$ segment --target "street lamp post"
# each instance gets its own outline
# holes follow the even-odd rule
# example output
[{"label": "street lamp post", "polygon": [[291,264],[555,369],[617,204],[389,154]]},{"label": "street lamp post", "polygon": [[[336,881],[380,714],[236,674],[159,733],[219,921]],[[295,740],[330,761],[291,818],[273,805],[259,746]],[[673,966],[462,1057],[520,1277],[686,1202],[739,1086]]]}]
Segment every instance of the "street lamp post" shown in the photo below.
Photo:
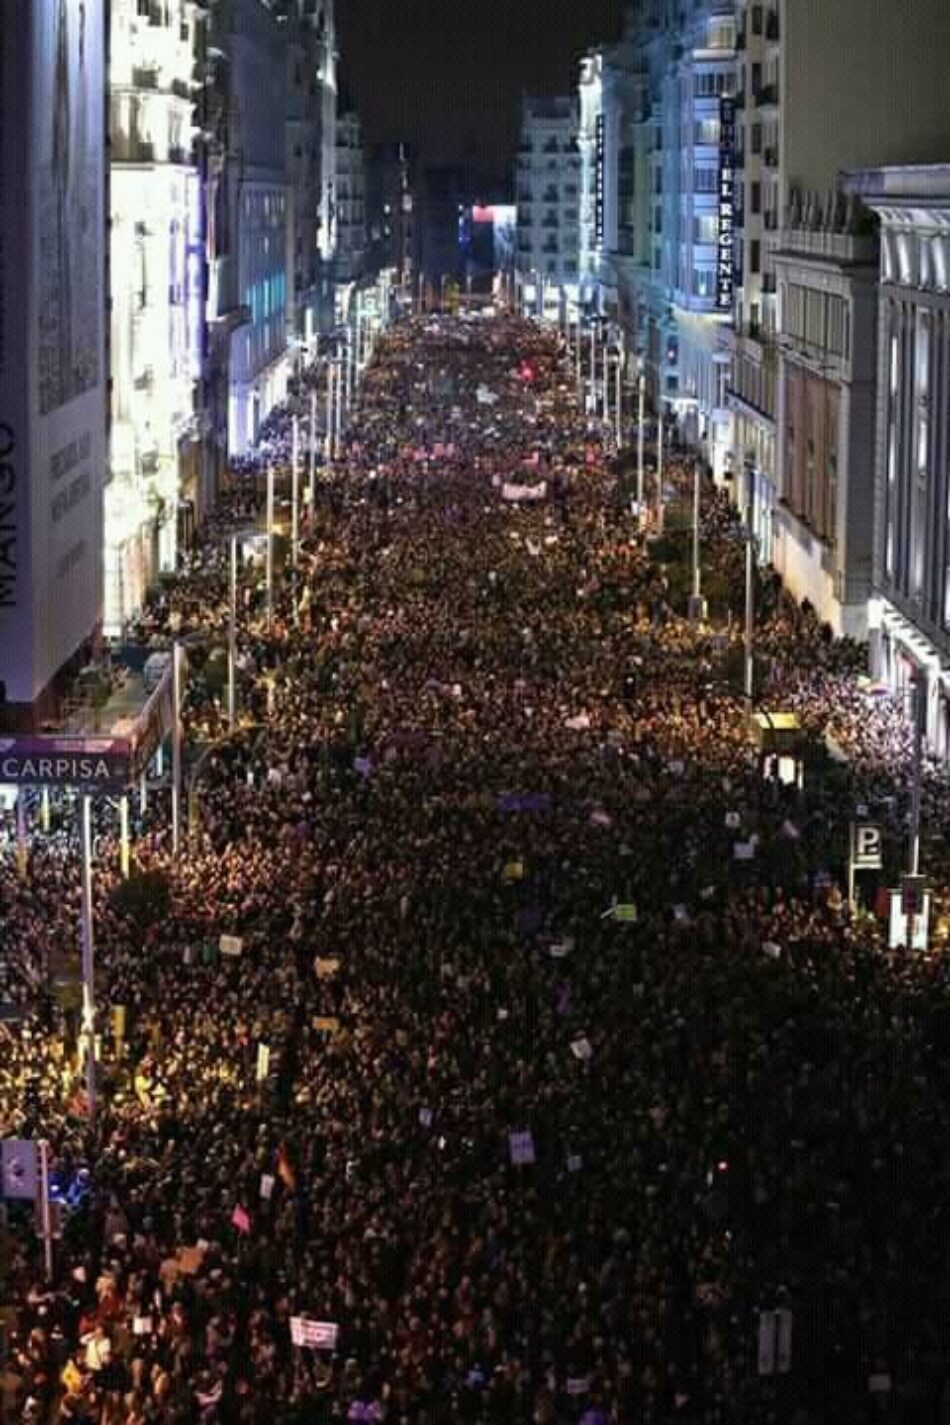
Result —
[{"label": "street lamp post", "polygon": [[334,367],[332,358],[328,352],[327,361],[326,417],[325,444],[325,461],[328,467],[333,457],[334,378]]},{"label": "street lamp post", "polygon": [[689,604],[689,616],[695,622],[703,622],[706,616],[706,607],[701,592],[700,537],[701,491],[701,461],[697,458],[694,463],[692,533],[692,592]]},{"label": "street lamp post", "polygon": [[341,358],[337,352],[334,356],[335,378],[335,408],[334,431],[334,455],[339,456],[341,445],[343,401],[343,378]]},{"label": "street lamp post", "polygon": [[236,625],[237,615],[237,586],[238,564],[237,536],[232,534],[230,541],[230,586],[228,640],[228,689],[227,698],[229,731],[234,732],[236,718],[236,669],[237,647]]},{"label": "street lamp post", "polygon": [[592,318],[590,326],[590,392],[592,403],[596,404],[596,382],[597,360],[597,331],[595,322]]},{"label": "street lamp post", "polygon": [[96,1114],[96,1066],[94,954],[92,866],[92,799],[88,792],[82,792],[80,800],[82,863],[81,907],[82,1014],[82,1023],[86,1054],[86,1083],[89,1125],[94,1130]]},{"label": "street lamp post", "polygon": [[292,423],[291,516],[291,559],[292,567],[296,570],[298,562],[299,527],[299,473],[299,416],[294,415]]},{"label": "street lamp post", "polygon": [[623,362],[623,347],[617,353],[615,369],[615,433],[616,447],[619,455],[622,444],[622,384]]},{"label": "street lamp post", "polygon": [[265,567],[267,627],[270,628],[273,616],[273,571],[274,553],[273,545],[274,537],[274,469],[270,463],[267,468],[266,509],[266,554]]},{"label": "street lamp post", "polygon": [[575,372],[578,400],[582,395],[582,327],[580,305],[576,309],[575,352]]},{"label": "street lamp post", "polygon": [[316,491],[316,426],[317,404],[316,390],[314,386],[310,393],[309,442],[309,485],[310,529],[312,530],[315,513]]},{"label": "street lamp post", "polygon": [[182,782],[183,742],[183,733],[181,711],[182,698],[181,673],[182,651],[180,643],[176,639],[172,648],[173,712],[172,737],[172,847],[173,855],[177,858],[180,848],[180,822]]},{"label": "street lamp post", "polygon": [[656,522],[657,533],[662,535],[664,522],[663,475],[664,451],[664,401],[661,393],[658,403],[658,421],[656,455],[657,459],[656,480],[657,513]]},{"label": "street lamp post", "polygon": [[644,497],[644,433],[645,379],[644,364],[642,356],[638,362],[638,423],[637,446],[637,495],[638,521],[642,524]]},{"label": "street lamp post", "polygon": [[608,391],[609,379],[608,375],[609,369],[609,351],[606,331],[604,337],[602,351],[601,407],[602,419],[606,422],[609,418],[609,396]]},{"label": "street lamp post", "polygon": [[752,461],[747,459],[745,466],[746,479],[745,558],[745,616],[744,639],[744,695],[750,707],[753,699],[754,684],[753,680],[754,658],[754,534],[753,530],[754,512],[754,466]]},{"label": "street lamp post", "polygon": [[908,852],[908,875],[916,877],[919,873],[923,749],[925,710],[924,698],[926,685],[925,673],[919,668],[913,679],[911,705],[914,723],[914,737],[910,817],[910,832]]}]

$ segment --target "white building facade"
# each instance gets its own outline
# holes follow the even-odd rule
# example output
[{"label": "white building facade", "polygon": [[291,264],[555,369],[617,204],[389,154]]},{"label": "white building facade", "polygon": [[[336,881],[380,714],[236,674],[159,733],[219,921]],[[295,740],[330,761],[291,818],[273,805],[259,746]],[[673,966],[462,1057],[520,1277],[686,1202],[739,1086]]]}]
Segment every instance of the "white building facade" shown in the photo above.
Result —
[{"label": "white building facade", "polygon": [[922,677],[926,692],[925,723],[929,744],[944,758],[950,756],[950,164],[870,169],[847,176],[846,187],[879,215],[881,228],[877,328],[876,461],[874,467],[873,591],[869,614],[872,672],[896,690],[906,690],[914,677]]},{"label": "white building facade", "polygon": [[110,148],[111,427],[104,518],[104,632],[115,635],[142,604],[147,589],[159,573],[176,567],[181,508],[196,501],[202,475],[204,425],[200,392],[204,311],[202,201],[198,169],[192,157],[193,81],[199,7],[186,0],[161,7],[144,7],[135,0],[114,0],[111,7]]},{"label": "white building facade", "polygon": [[524,306],[534,313],[556,319],[566,306],[572,314],[579,300],[579,215],[581,160],[578,148],[578,104],[571,97],[525,98],[515,180],[517,206],[516,271]]}]

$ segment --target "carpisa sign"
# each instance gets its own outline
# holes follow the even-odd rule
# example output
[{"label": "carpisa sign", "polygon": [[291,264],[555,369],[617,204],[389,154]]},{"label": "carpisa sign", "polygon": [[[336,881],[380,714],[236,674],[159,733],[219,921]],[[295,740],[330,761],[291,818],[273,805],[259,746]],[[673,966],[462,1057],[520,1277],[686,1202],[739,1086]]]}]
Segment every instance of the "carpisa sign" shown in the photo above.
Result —
[{"label": "carpisa sign", "polygon": [[50,785],[108,788],[127,785],[131,775],[131,747],[126,739],[117,738],[24,736],[0,738],[0,783],[31,786]]}]

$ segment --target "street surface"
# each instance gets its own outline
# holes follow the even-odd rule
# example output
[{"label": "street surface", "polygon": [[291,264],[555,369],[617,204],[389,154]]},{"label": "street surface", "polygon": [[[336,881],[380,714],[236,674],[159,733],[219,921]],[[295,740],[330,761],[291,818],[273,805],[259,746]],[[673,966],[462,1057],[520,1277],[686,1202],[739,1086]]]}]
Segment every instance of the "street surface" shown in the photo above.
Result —
[{"label": "street surface", "polygon": [[[172,866],[165,804],[158,798],[140,828],[136,866],[171,879],[168,912],[136,923],[117,907],[114,827],[101,815],[96,917],[104,1076],[96,1143],[88,1139],[79,1076],[63,1063],[57,1009],[0,1030],[0,1130],[49,1137],[66,1174],[85,1163],[93,1186],[56,1249],[63,1296],[40,1313],[41,1266],[25,1229],[12,1241],[7,1297],[21,1307],[19,1381],[49,1404],[62,1366],[47,1331],[56,1320],[78,1362],[73,1396],[114,1401],[114,1413],[69,1418],[151,1421],[359,1420],[842,1424],[863,1419],[872,1374],[938,1391],[933,1355],[946,1345],[948,971],[943,957],[889,952],[879,920],[850,917],[843,896],[848,823],[859,801],[885,829],[890,867],[900,865],[910,744],[900,708],[858,683],[861,653],[833,642],[764,579],[758,591],[765,703],[797,713],[814,741],[829,732],[851,764],[807,763],[803,792],[763,778],[735,686],[743,552],[727,502],[703,492],[703,576],[730,598],[736,618],[701,629],[686,623],[675,541],[662,562],[636,533],[628,501],[577,407],[570,363],[558,364],[554,338],[521,321],[429,319],[393,330],[366,376],[342,461],[321,482],[296,585],[285,575],[269,627],[259,594],[240,604],[246,723],[205,760],[194,835]],[[27,881],[4,859],[0,891],[7,997],[43,941],[76,944],[75,841],[66,825],[57,838],[35,833]],[[142,621],[146,631],[227,627],[227,520],[246,520],[254,480],[242,476],[190,572]],[[757,1309],[788,1305],[794,1318],[789,1372],[759,1375]],[[220,706],[204,695],[200,659],[188,695],[191,736],[222,733]],[[340,1326],[336,1353],[291,1345],[291,1315]],[[690,517],[693,466],[672,459],[668,530]],[[106,1364],[78,1338],[97,1323],[112,1347]],[[930,778],[924,819],[935,832],[943,785]],[[127,1007],[121,1059],[107,1007]],[[239,954],[219,954],[220,935],[238,937]]]}]

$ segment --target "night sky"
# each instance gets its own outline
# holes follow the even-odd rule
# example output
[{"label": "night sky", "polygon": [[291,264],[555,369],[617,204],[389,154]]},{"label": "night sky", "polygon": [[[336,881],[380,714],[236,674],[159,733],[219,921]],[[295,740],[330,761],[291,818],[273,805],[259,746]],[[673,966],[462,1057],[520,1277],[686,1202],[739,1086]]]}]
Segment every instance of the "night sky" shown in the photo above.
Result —
[{"label": "night sky", "polygon": [[589,45],[619,36],[624,0],[337,0],[337,19],[344,83],[361,116],[366,144],[407,139],[428,162],[474,161],[479,170],[506,176],[514,159],[521,93],[565,93],[576,89],[578,59]]}]

